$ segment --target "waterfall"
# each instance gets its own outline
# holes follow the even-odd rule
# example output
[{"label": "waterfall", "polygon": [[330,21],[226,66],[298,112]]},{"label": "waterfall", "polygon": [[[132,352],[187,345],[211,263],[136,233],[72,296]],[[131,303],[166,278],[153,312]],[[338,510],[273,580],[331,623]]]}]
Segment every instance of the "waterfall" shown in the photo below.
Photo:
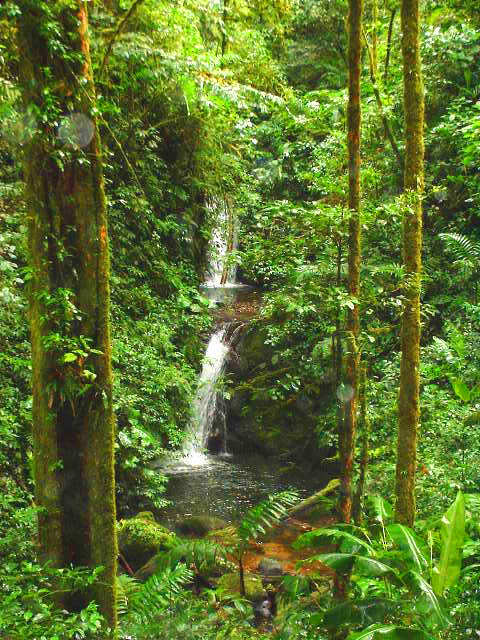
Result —
[{"label": "waterfall", "polygon": [[208,344],[198,384],[196,395],[193,406],[193,414],[183,451],[184,456],[183,462],[194,466],[204,464],[206,460],[205,451],[216,415],[218,406],[221,401],[220,394],[217,386],[220,378],[225,369],[227,356],[229,351],[229,344],[227,338],[227,327],[222,327],[214,332]]},{"label": "waterfall", "polygon": [[[221,394],[217,387],[225,368],[230,346],[229,324],[216,328],[208,343],[193,405],[192,417],[183,448],[182,463],[188,466],[201,466],[208,462],[205,452],[216,421],[221,421],[220,437],[224,454],[226,452],[226,434],[225,411]],[[209,246],[207,276],[202,288],[206,296],[217,302],[226,301],[226,296],[221,294],[227,288],[236,288],[236,265],[228,265],[228,256],[236,249],[237,235],[233,215],[225,199],[211,198],[206,205],[215,218],[215,224]]]},{"label": "waterfall", "polygon": [[211,211],[216,219],[209,248],[207,278],[203,286],[206,289],[214,289],[220,287],[234,287],[236,283],[236,264],[228,265],[228,257],[237,247],[237,231],[233,215],[226,200],[212,199],[207,204],[207,209]]}]

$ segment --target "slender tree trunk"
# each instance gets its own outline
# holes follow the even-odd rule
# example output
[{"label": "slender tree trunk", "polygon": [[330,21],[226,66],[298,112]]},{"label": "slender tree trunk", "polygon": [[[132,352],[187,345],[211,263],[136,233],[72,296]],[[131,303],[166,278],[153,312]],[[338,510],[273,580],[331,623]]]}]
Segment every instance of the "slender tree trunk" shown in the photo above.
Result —
[{"label": "slender tree trunk", "polygon": [[24,165],[28,206],[29,249],[31,267],[30,298],[33,386],[33,422],[35,498],[39,511],[39,539],[42,558],[57,567],[102,565],[104,570],[90,595],[73,594],[64,605],[77,610],[94,597],[112,628],[116,627],[115,582],[117,553],[115,529],[114,462],[114,432],[109,311],[109,268],[106,208],[99,138],[94,114],[95,96],[90,60],[86,1],[41,3],[33,0],[19,0],[18,34],[22,60],[22,89],[26,108],[40,115],[38,128],[26,147]]},{"label": "slender tree trunk", "polygon": [[348,349],[346,367],[346,385],[348,396],[345,408],[345,415],[340,445],[341,480],[340,497],[340,510],[343,521],[350,522],[352,503],[352,481],[357,411],[358,362],[359,310],[357,301],[359,296],[360,282],[361,241],[360,200],[360,142],[361,120],[360,87],[361,64],[363,0],[349,0],[349,84],[348,129],[349,179],[349,243],[348,266],[348,287],[350,296],[354,299],[352,308],[348,309],[347,326],[347,341]]},{"label": "slender tree trunk", "polygon": [[384,83],[386,84],[388,79],[388,75],[392,43],[392,37],[394,22],[397,10],[396,8],[391,10],[389,25],[387,41],[387,45],[385,62],[384,79]]},{"label": "slender tree trunk", "polygon": [[373,70],[376,77],[378,73],[378,0],[373,0],[372,13],[372,58]]},{"label": "slender tree trunk", "polygon": [[369,443],[370,427],[367,412],[366,381],[366,366],[364,362],[360,369],[359,398],[359,420],[358,429],[361,434],[361,452],[359,473],[359,477],[353,502],[352,513],[352,517],[356,524],[361,524],[362,520],[362,506],[365,488],[368,464],[369,452]]},{"label": "slender tree trunk", "polygon": [[[223,0],[222,25],[222,29],[221,52],[221,58],[223,59],[227,49],[228,41],[227,24],[228,18],[228,14],[229,0]],[[223,66],[223,60],[222,63]]]},{"label": "slender tree trunk", "polygon": [[401,341],[402,345],[399,402],[399,416],[396,479],[396,521],[412,527],[415,515],[415,478],[417,439],[419,420],[419,385],[420,315],[421,263],[422,228],[422,198],[424,183],[424,95],[422,79],[419,37],[419,0],[402,0],[401,18],[402,24],[402,44],[404,79],[405,136],[406,144],[404,188],[403,246],[405,271],[404,300]]},{"label": "slender tree trunk", "polygon": [[384,133],[390,144],[398,163],[399,167],[402,172],[404,171],[404,161],[397,144],[386,115],[383,108],[383,103],[378,86],[376,73],[374,67],[373,55],[368,43],[366,35],[364,36],[369,58],[369,64],[370,76],[375,97],[379,113],[384,129]]}]

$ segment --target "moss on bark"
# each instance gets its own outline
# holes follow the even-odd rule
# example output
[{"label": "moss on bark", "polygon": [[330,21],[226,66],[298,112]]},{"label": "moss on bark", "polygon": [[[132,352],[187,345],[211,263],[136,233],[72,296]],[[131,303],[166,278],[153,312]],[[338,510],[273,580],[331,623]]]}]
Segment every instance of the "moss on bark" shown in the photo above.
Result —
[{"label": "moss on bark", "polygon": [[[41,114],[37,130],[26,147],[25,171],[31,268],[30,313],[33,377],[33,430],[35,465],[35,499],[40,508],[39,537],[42,557],[56,566],[81,565],[105,567],[92,593],[111,627],[116,627],[115,583],[117,551],[115,529],[114,466],[114,431],[109,306],[109,265],[107,219],[99,137],[94,114],[95,94],[90,61],[86,2],[43,4],[25,0],[21,5],[18,34],[23,60],[21,82],[26,109]],[[80,114],[86,124],[87,140],[65,142],[55,129],[57,121],[71,113]],[[65,604],[75,608],[85,605],[85,599],[76,594]],[[67,364],[63,350],[68,348],[76,357]],[[74,351],[83,344],[85,354]],[[75,138],[75,118],[71,132]]]},{"label": "moss on bark", "polygon": [[350,522],[352,503],[352,481],[356,424],[357,402],[358,370],[359,355],[358,351],[359,317],[358,301],[360,284],[361,242],[360,201],[360,142],[361,120],[360,86],[363,0],[349,0],[349,83],[348,128],[349,180],[349,243],[348,266],[348,286],[350,296],[355,299],[353,306],[349,311],[347,321],[347,343],[346,382],[351,389],[351,397],[346,403],[344,419],[340,434],[339,445],[341,467],[340,510],[343,522]]},{"label": "moss on bark", "polygon": [[405,154],[403,244],[405,272],[404,299],[401,338],[402,349],[400,379],[396,482],[396,503],[395,518],[399,522],[412,527],[415,515],[415,477],[417,442],[419,419],[419,381],[420,323],[421,256],[422,234],[422,197],[424,185],[424,96],[421,67],[419,33],[419,0],[403,0],[401,10],[404,89],[405,130],[406,150]]}]

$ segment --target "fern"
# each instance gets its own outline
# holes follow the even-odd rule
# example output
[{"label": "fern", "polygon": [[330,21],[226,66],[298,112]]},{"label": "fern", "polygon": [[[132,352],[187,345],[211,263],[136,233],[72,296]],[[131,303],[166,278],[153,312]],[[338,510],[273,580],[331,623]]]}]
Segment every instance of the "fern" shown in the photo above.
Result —
[{"label": "fern", "polygon": [[257,539],[260,534],[265,534],[267,529],[272,527],[288,516],[288,507],[290,507],[298,501],[298,493],[295,491],[284,491],[270,496],[259,504],[249,510],[237,528],[237,535],[243,543],[247,543],[251,539]]},{"label": "fern", "polygon": [[226,549],[222,546],[208,540],[180,540],[179,544],[168,551],[159,553],[155,558],[157,570],[175,569],[180,563],[184,563],[193,569],[197,574],[206,573],[221,566],[227,566],[228,562],[226,558]]},{"label": "fern", "polygon": [[116,586],[117,608],[119,615],[124,615],[128,612],[130,600],[141,587],[141,586],[137,579],[125,574],[119,574],[117,577]]},{"label": "fern", "polygon": [[178,599],[182,595],[185,585],[192,581],[193,577],[193,571],[183,563],[179,563],[176,567],[172,568],[168,567],[162,571],[153,575],[143,584],[139,590],[134,593],[130,599],[130,615],[145,623],[151,622],[153,616],[170,606],[174,599]]},{"label": "fern", "polygon": [[443,233],[439,235],[446,243],[456,261],[468,261],[477,264],[480,260],[480,242],[471,240],[471,239],[464,235],[456,233]]}]

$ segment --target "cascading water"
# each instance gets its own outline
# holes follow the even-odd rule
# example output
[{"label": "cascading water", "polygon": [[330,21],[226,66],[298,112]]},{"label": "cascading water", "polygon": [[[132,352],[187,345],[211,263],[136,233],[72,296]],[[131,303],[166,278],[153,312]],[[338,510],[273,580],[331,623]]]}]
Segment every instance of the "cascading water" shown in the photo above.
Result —
[{"label": "cascading water", "polygon": [[222,327],[212,335],[208,344],[193,406],[194,410],[189,432],[183,450],[183,463],[195,466],[204,464],[208,461],[204,452],[207,446],[212,427],[220,400],[218,386],[219,380],[225,369],[227,356],[229,351],[229,345],[226,339],[227,327]]},{"label": "cascading water", "polygon": [[[228,323],[221,327],[217,327],[208,344],[193,406],[193,416],[183,449],[182,465],[191,466],[205,466],[209,461],[205,453],[215,420],[221,417],[222,429],[220,436],[222,443],[222,452],[226,454],[226,428],[224,410],[221,394],[218,389],[218,383],[225,369],[232,337]],[[233,216],[225,200],[212,199],[207,206],[217,219],[213,232],[209,250],[209,266],[206,280],[202,288],[206,296],[216,302],[225,301],[227,297],[220,292],[236,287],[236,266],[228,265],[228,257],[236,248],[237,236]]]},{"label": "cascading water", "polygon": [[206,206],[216,218],[216,223],[212,233],[209,250],[209,265],[206,281],[203,286],[204,289],[214,289],[220,287],[235,287],[236,283],[236,264],[228,264],[228,258],[237,247],[237,231],[233,215],[225,200],[212,199]]}]

